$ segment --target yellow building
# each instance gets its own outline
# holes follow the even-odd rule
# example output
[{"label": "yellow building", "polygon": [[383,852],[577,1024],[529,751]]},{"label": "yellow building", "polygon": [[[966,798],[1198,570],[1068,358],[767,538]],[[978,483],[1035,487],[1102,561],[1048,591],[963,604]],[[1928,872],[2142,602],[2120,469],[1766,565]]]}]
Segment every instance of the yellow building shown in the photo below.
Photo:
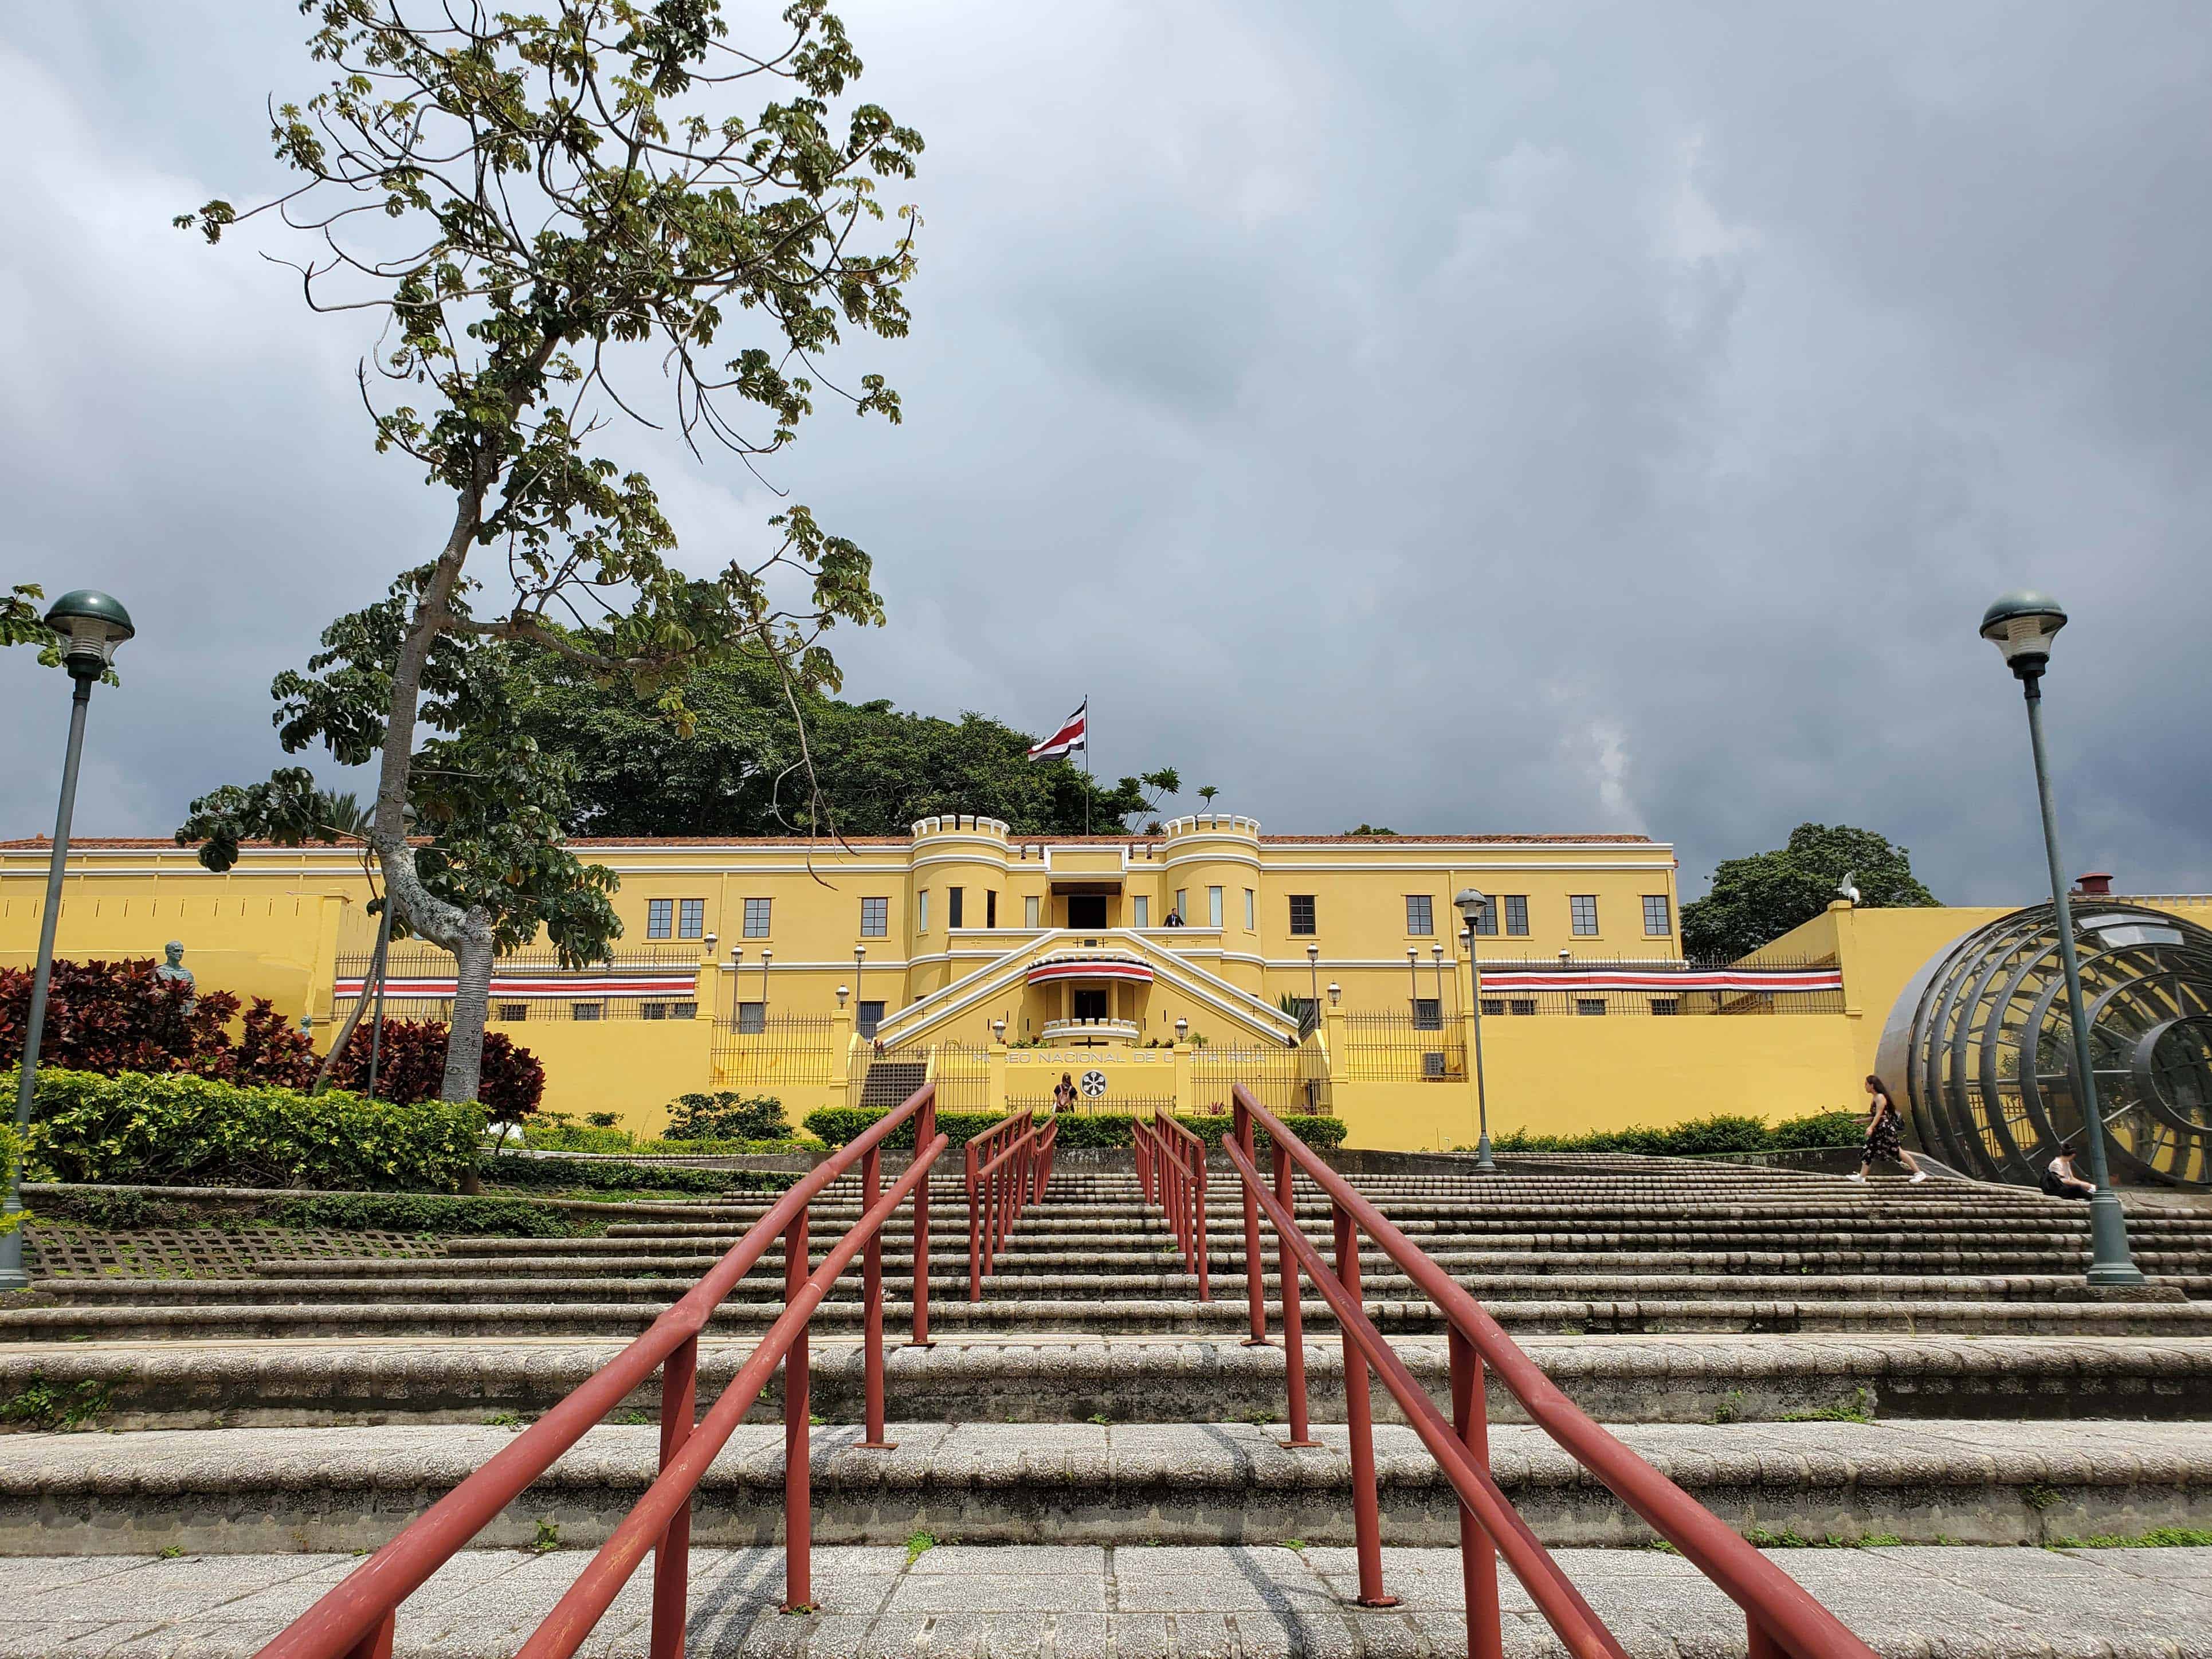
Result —
[{"label": "yellow building", "polygon": [[[607,963],[569,971],[541,951],[501,961],[492,985],[491,1020],[546,1065],[550,1108],[617,1112],[628,1127],[656,1133],[675,1095],[717,1086],[778,1094],[796,1120],[816,1106],[857,1099],[872,1065],[935,1079],[946,1106],[986,1110],[1047,1103],[1065,1074],[1096,1109],[1211,1109],[1243,1080],[1278,1108],[1324,1108],[1345,1118],[1353,1146],[1471,1147],[1478,1126],[1470,1057],[1476,1032],[1455,893],[1473,885],[1493,900],[1476,943],[1485,975],[1480,1024],[1492,1132],[1571,1133],[1735,1111],[1776,1116],[1856,1105],[1894,1000],[1921,963],[1997,911],[1834,911],[1725,974],[1691,969],[1680,955],[1675,857],[1668,844],[1629,836],[1269,836],[1246,817],[1206,814],[1174,819],[1159,836],[1027,836],[969,815],[921,820],[908,836],[850,840],[584,840],[574,850],[616,872],[623,935]],[[158,841],[88,840],[72,845],[57,948],[64,957],[154,957],[175,939],[202,986],[271,1000],[326,1034],[359,997],[374,938],[361,860],[350,851],[248,847],[228,874],[205,872],[191,851]],[[27,965],[35,951],[48,849],[34,840],[0,845],[0,963]],[[444,1016],[452,991],[450,957],[409,943],[394,946],[385,994],[390,1017]]]}]

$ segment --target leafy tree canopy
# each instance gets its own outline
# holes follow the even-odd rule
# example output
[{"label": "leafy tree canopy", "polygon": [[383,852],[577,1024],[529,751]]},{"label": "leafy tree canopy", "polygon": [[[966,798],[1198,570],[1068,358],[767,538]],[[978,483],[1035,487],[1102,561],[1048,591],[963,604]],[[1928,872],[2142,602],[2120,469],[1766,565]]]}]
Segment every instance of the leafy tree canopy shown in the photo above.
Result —
[{"label": "leafy tree canopy", "polygon": [[1692,956],[1733,958],[1753,951],[1825,911],[1847,874],[1860,894],[1860,904],[1880,907],[1932,906],[1939,903],[1911,872],[1909,853],[1875,831],[1809,823],[1796,827],[1784,848],[1720,862],[1707,896],[1681,907],[1680,923],[1684,950]]},{"label": "leafy tree canopy", "polygon": [[885,699],[853,704],[811,690],[790,690],[772,663],[738,654],[697,668],[686,688],[687,720],[678,722],[620,679],[608,681],[574,664],[536,655],[515,660],[513,690],[519,729],[544,758],[566,766],[564,829],[583,836],[896,835],[922,817],[957,811],[1001,818],[1018,834],[1113,833],[1180,787],[1176,770],[1166,768],[1106,785],[1064,761],[1030,762],[1025,753],[1036,738],[976,713],[955,720],[898,711]]}]

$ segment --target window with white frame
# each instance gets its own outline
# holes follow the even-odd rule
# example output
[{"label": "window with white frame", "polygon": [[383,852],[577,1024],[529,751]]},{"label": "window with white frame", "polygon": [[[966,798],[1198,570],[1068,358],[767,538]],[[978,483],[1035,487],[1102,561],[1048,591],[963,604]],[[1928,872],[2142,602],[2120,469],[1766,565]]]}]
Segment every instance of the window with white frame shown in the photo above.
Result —
[{"label": "window with white frame", "polygon": [[1149,895],[1139,894],[1133,896],[1133,926],[1140,930],[1150,927]]},{"label": "window with white frame", "polygon": [[1530,932],[1527,895],[1504,895],[1502,899],[1504,913],[1506,933],[1510,936],[1528,936]]},{"label": "window with white frame", "polygon": [[1671,933],[1668,897],[1665,895],[1644,895],[1643,902],[1644,931],[1647,937],[1667,937]]},{"label": "window with white frame", "polygon": [[1422,894],[1405,896],[1406,931],[1408,935],[1426,936],[1434,933],[1432,896]]},{"label": "window with white frame", "polygon": [[1187,890],[1176,890],[1172,911],[1177,921],[1186,925],[1190,921],[1187,901]]},{"label": "window with white frame", "polygon": [[743,933],[745,938],[766,938],[771,936],[772,901],[768,898],[749,898],[743,900]]},{"label": "window with white frame", "polygon": [[927,934],[929,926],[929,890],[922,890],[917,893],[916,916],[916,933]]},{"label": "window with white frame", "polygon": [[1033,931],[1040,927],[1041,896],[1035,895],[1028,895],[1024,897],[1024,927]]},{"label": "window with white frame", "polygon": [[1224,889],[1219,886],[1209,886],[1207,890],[1208,910],[1208,927],[1219,929],[1224,924]]},{"label": "window with white frame", "polygon": [[1292,895],[1288,896],[1289,917],[1289,933],[1294,936],[1309,936],[1317,933],[1316,897],[1310,895]]},{"label": "window with white frame", "polygon": [[674,914],[674,901],[667,899],[648,900],[647,935],[649,939],[665,939],[672,938]]},{"label": "window with white frame", "polygon": [[860,902],[860,935],[864,938],[883,938],[888,936],[888,896],[879,897],[863,897]]},{"label": "window with white frame", "polygon": [[679,902],[678,937],[684,939],[702,939],[704,932],[705,900],[687,898]]},{"label": "window with white frame", "polygon": [[1594,895],[1575,895],[1570,896],[1571,932],[1576,936],[1596,936],[1600,933],[1597,896]]},{"label": "window with white frame", "polygon": [[1243,890],[1244,908],[1244,927],[1247,932],[1256,932],[1256,891],[1247,888]]}]

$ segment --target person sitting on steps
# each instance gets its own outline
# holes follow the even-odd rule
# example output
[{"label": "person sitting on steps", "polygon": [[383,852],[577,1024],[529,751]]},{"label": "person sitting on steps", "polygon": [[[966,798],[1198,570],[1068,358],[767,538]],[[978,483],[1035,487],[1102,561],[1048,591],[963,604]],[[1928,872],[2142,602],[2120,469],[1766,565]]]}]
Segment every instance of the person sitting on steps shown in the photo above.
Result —
[{"label": "person sitting on steps", "polygon": [[2063,1142],[2045,1167],[2039,1182],[2042,1192],[2051,1196],[2086,1200],[2094,1197],[2096,1189],[2094,1184],[2077,1175],[2074,1168],[2075,1155],[2069,1141]]},{"label": "person sitting on steps", "polygon": [[1877,1076],[1869,1074],[1864,1085],[1872,1101],[1860,1170],[1846,1178],[1855,1182],[1864,1183],[1876,1158],[1899,1163],[1911,1172],[1909,1185],[1924,1182],[1929,1176],[1901,1144],[1902,1116]]}]

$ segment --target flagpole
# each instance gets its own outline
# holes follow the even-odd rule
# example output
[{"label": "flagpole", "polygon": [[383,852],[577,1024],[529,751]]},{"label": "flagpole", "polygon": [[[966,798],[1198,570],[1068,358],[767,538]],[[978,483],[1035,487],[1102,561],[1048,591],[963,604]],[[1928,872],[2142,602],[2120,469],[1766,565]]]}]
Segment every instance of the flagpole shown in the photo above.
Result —
[{"label": "flagpole", "polygon": [[1088,705],[1088,696],[1086,693],[1082,705],[1085,715],[1084,745],[1085,757],[1085,836],[1091,833],[1091,769]]}]

